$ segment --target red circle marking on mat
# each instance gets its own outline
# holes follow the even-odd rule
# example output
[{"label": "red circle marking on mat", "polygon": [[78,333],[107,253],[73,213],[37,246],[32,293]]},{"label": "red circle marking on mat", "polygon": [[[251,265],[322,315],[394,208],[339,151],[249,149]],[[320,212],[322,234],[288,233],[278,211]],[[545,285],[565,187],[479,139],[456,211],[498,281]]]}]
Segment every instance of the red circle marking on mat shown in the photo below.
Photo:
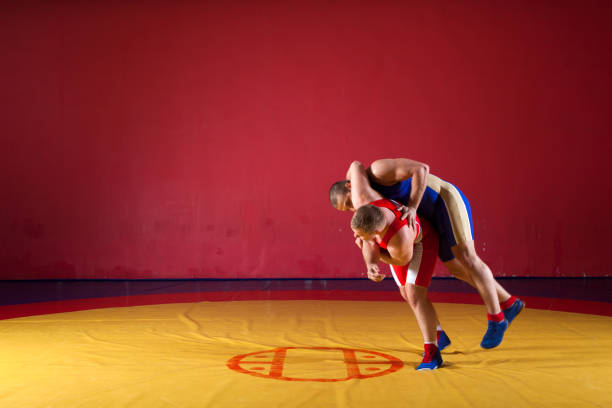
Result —
[{"label": "red circle marking on mat", "polygon": [[[233,356],[227,363],[227,367],[233,370],[241,373],[263,378],[274,379],[288,381],[306,381],[329,382],[345,381],[351,379],[365,379],[390,374],[397,371],[403,367],[403,362],[396,357],[386,354],[369,350],[326,347],[280,347],[274,349]],[[285,361],[288,350],[337,350],[339,354],[337,359],[344,363],[346,368],[347,377],[335,378],[302,378],[288,377],[283,375],[283,370],[285,366]],[[357,358],[356,353],[363,353],[380,357],[385,360],[381,361],[364,361]],[[363,371],[373,371],[373,364],[389,367],[376,373],[366,374],[362,373],[362,365],[371,367],[363,367]],[[267,354],[271,356],[271,360],[267,361],[257,360],[250,360],[250,358],[260,358],[260,354]],[[260,369],[262,364],[269,366],[268,373],[255,372],[254,369]],[[243,365],[255,364],[259,367],[244,368]],[[328,364],[322,361],[321,365]],[[377,371],[381,368],[375,368]]]}]

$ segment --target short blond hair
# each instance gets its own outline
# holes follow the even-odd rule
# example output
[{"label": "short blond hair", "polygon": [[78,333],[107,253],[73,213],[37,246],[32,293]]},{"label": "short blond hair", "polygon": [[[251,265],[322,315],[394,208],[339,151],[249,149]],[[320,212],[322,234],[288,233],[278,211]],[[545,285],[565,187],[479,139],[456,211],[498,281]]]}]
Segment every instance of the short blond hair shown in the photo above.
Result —
[{"label": "short blond hair", "polygon": [[360,230],[367,234],[371,234],[380,228],[384,222],[384,214],[381,208],[370,204],[361,207],[355,212],[351,220],[351,228]]}]

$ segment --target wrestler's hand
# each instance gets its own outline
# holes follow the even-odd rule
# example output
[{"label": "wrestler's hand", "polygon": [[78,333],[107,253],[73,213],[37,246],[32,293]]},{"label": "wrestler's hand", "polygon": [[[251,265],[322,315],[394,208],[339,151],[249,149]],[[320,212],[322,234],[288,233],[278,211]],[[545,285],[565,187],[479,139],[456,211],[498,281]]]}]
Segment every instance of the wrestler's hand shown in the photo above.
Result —
[{"label": "wrestler's hand", "polygon": [[369,279],[375,282],[379,282],[383,280],[385,276],[384,274],[381,274],[379,268],[377,264],[369,264],[367,265],[368,273],[367,271],[368,277]]},{"label": "wrestler's hand", "polygon": [[414,229],[416,228],[416,218],[417,212],[415,208],[406,206],[401,206],[401,207],[397,209],[401,212],[401,219],[405,219],[407,220],[408,226]]}]

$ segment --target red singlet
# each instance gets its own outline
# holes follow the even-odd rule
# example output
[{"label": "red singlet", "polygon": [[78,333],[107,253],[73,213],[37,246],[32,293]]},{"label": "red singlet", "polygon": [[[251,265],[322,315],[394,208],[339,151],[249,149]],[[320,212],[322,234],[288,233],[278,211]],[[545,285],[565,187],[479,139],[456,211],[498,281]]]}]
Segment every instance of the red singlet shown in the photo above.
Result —
[{"label": "red singlet", "polygon": [[[416,235],[413,252],[413,256],[411,260],[408,264],[402,266],[394,265],[390,265],[393,276],[398,286],[403,286],[408,283],[426,287],[430,284],[434,269],[439,245],[437,235],[429,223],[416,216]],[[379,199],[369,204],[388,209],[394,213],[395,217],[393,222],[389,227],[385,235],[380,243],[378,243],[379,247],[386,249],[390,240],[403,226],[407,225],[407,221],[401,219],[401,212],[397,209],[400,205],[388,199]]]}]

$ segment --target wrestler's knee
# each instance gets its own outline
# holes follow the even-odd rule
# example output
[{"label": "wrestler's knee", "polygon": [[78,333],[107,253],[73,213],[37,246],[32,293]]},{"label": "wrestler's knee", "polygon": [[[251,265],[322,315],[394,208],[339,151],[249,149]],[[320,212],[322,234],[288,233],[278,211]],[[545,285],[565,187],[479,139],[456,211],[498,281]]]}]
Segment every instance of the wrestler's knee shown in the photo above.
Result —
[{"label": "wrestler's knee", "polygon": [[453,253],[458,261],[466,268],[469,270],[473,270],[479,265],[480,259],[476,253],[473,245],[458,244],[458,245],[452,248]]},{"label": "wrestler's knee", "polygon": [[406,300],[414,310],[420,303],[427,301],[427,294],[426,290],[421,289],[415,285],[409,284],[405,286]]},{"label": "wrestler's knee", "polygon": [[464,267],[457,259],[453,259],[453,260],[445,262],[445,265],[451,275],[458,279],[462,280],[466,280],[468,276],[467,272],[466,272]]}]

